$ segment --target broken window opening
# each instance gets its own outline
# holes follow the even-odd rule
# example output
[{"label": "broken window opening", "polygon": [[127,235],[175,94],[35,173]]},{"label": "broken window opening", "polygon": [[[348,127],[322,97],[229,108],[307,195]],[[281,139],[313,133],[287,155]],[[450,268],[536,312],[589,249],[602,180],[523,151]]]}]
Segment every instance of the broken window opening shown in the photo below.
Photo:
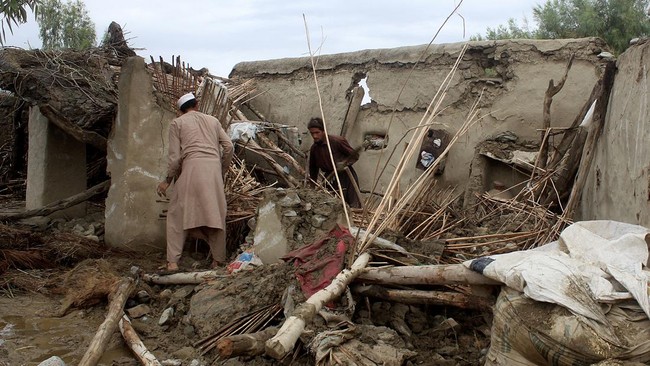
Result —
[{"label": "broken window opening", "polygon": [[388,144],[388,136],[384,134],[376,133],[369,133],[364,135],[363,145],[365,150],[381,150],[387,148]]},{"label": "broken window opening", "polygon": [[368,77],[366,73],[366,75],[364,78],[359,81],[358,85],[363,88],[364,92],[364,96],[361,103],[362,106],[368,104],[372,103],[372,99],[370,95],[370,91],[367,82]]}]

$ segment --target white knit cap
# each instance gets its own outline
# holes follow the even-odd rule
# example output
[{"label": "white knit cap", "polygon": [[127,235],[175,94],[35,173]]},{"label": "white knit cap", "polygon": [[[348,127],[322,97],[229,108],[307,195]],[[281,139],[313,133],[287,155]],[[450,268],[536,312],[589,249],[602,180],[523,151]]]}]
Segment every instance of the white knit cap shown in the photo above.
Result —
[{"label": "white knit cap", "polygon": [[194,94],[190,92],[180,97],[177,102],[177,107],[180,109],[182,105],[191,100],[196,98],[195,97]]}]

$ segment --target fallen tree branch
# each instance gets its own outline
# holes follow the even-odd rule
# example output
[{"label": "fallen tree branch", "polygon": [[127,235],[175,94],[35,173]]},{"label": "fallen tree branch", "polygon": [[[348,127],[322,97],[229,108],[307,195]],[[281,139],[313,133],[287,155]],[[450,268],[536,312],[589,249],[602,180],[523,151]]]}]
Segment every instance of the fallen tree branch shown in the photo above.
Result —
[{"label": "fallen tree branch", "polygon": [[0,220],[19,220],[25,218],[36,216],[46,216],[54,212],[68,208],[78,204],[87,200],[98,194],[105,192],[110,188],[111,181],[107,180],[92,187],[83,192],[79,193],[75,195],[49,204],[41,208],[29,210],[22,212],[6,214],[0,214]]},{"label": "fallen tree branch", "polygon": [[109,296],[109,309],[106,317],[104,321],[99,327],[97,332],[91,341],[89,346],[78,366],[95,366],[101,357],[113,333],[118,326],[119,319],[122,317],[125,303],[135,286],[135,281],[131,278],[123,278],[116,283],[115,290]]},{"label": "fallen tree branch", "polygon": [[193,284],[199,284],[209,280],[212,280],[218,278],[229,277],[226,275],[220,275],[218,271],[210,270],[209,271],[176,273],[167,275],[149,274],[144,274],[142,278],[146,282],[157,284],[166,285]]},{"label": "fallen tree branch", "polygon": [[264,354],[266,341],[272,338],[277,333],[278,328],[274,327],[270,327],[264,330],[254,333],[235,335],[223,338],[218,341],[216,345],[216,348],[219,355],[219,359],[224,360],[230,358],[241,356],[256,356]]},{"label": "fallen tree branch", "polygon": [[405,290],[393,289],[375,285],[367,286],[353,286],[352,292],[369,297],[373,297],[394,302],[406,304],[418,304],[448,306],[452,306],[464,309],[474,309],[483,310],[488,309],[495,303],[493,298],[441,291]]},{"label": "fallen tree branch", "polygon": [[281,359],[293,350],[295,343],[303,332],[306,324],[311,322],[323,305],[337,298],[344,292],[347,285],[353,281],[361,272],[370,260],[370,254],[364,252],[355,260],[350,269],[346,269],[339,273],[327,287],[315,293],[305,302],[301,304],[293,311],[291,316],[285,321],[280,329],[275,336],[266,342],[265,353],[270,356],[276,359]]},{"label": "fallen tree branch", "polygon": [[366,269],[358,276],[357,280],[361,282],[375,283],[389,285],[451,285],[455,284],[478,285],[500,285],[502,284],[469,269],[461,264],[453,264],[451,265],[436,265],[414,266],[407,266],[384,268],[370,268]]},{"label": "fallen tree branch", "polygon": [[142,365],[147,366],[161,366],[161,364],[151,352],[146,347],[140,339],[137,333],[132,326],[129,318],[125,315],[123,315],[119,322],[119,327],[120,331],[123,336],[126,343],[132,351],[135,356],[139,359]]},{"label": "fallen tree branch", "polygon": [[565,83],[573,62],[575,54],[572,54],[567,64],[564,75],[557,85],[554,85],[554,81],[552,79],[549,81],[549,85],[546,91],[543,106],[543,129],[541,133],[541,140],[542,145],[540,149],[538,168],[539,166],[542,170],[546,168],[548,159],[549,143],[550,143],[546,135],[547,134],[551,124],[551,115],[550,111],[553,97],[562,89]]}]

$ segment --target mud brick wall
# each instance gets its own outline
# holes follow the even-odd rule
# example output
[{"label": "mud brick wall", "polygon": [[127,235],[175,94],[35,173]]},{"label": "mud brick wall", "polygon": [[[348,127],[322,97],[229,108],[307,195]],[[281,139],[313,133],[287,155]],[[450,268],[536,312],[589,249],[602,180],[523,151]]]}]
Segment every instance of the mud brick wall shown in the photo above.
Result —
[{"label": "mud brick wall", "polygon": [[[576,57],[564,87],[554,99],[551,110],[553,127],[569,126],[589,95],[601,72],[602,64],[597,55],[607,48],[602,40],[587,38],[568,40],[524,40],[471,42],[452,80],[452,84],[432,129],[444,130],[452,137],[465,120],[471,107],[480,95],[479,114],[485,117],[453,146],[440,179],[450,185],[467,186],[471,162],[478,144],[501,132],[512,131],[521,139],[538,141],[542,121],[543,99],[550,79],[558,81],[562,78],[570,55],[575,53]],[[420,122],[428,105],[459,55],[464,43],[399,48],[368,50],[339,54],[318,56],[317,74],[328,132],[339,134],[348,108],[351,89],[365,77],[372,102],[363,104],[354,124],[347,129],[347,137],[353,147],[360,146],[368,135],[387,136],[387,149],[363,151],[355,167],[359,175],[361,191],[370,191],[377,166],[387,168],[379,183],[379,190],[386,186],[412,133],[411,128]],[[307,150],[312,143],[305,126],[310,117],[321,115],[309,57],[238,63],[230,77],[255,78],[260,94],[250,103],[270,121],[296,126],[304,133],[303,149]],[[401,183],[405,185],[415,180],[422,172],[413,160]]]},{"label": "mud brick wall", "polygon": [[650,57],[650,42],[646,41],[632,46],[617,59],[617,72],[610,100],[603,133],[596,147],[593,161],[581,202],[581,219],[611,219],[650,227],[650,120],[649,71],[647,61]]}]

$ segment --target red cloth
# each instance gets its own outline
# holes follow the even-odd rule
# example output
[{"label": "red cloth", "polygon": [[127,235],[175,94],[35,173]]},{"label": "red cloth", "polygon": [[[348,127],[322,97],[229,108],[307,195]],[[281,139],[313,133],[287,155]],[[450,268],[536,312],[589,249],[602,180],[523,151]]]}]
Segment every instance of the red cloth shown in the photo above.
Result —
[{"label": "red cloth", "polygon": [[353,242],[354,238],[347,229],[337,225],[326,236],[319,240],[287,253],[282,259],[286,261],[294,261],[294,265],[299,268],[296,271],[296,276],[306,297],[308,298],[315,293],[329,285],[336,276],[343,269],[346,252]]}]

